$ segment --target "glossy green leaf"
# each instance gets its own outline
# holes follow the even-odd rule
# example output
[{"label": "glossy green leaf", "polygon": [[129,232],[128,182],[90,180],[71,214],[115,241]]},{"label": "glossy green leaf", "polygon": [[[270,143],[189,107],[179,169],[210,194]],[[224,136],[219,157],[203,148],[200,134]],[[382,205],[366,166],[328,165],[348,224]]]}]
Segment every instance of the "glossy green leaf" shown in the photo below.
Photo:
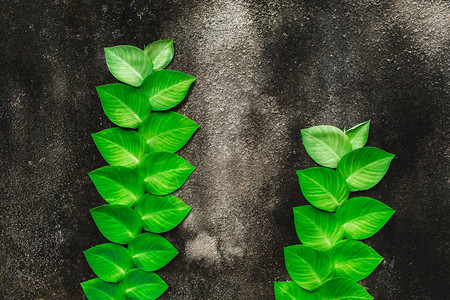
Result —
[{"label": "glossy green leaf", "polygon": [[141,197],[135,209],[142,219],[144,225],[144,229],[151,232],[158,233],[166,232],[177,226],[187,215],[190,211],[191,207],[187,205],[180,199],[174,195],[170,194],[165,196],[157,196],[149,194],[146,194]]},{"label": "glossy green leaf", "polygon": [[343,156],[352,150],[352,147],[349,139],[344,132],[333,126],[324,125],[320,126],[317,126],[301,130],[302,140],[307,152],[314,161],[320,165],[332,168],[336,168],[339,161]]},{"label": "glossy green leaf", "polygon": [[126,298],[125,292],[121,285],[113,283],[106,282],[98,278],[95,278],[81,283],[81,286],[88,300],[125,300]]},{"label": "glossy green leaf", "polygon": [[320,287],[329,277],[333,275],[333,265],[331,259],[327,253],[323,251],[314,249],[310,247],[301,245],[296,245],[284,248],[285,261],[287,270],[290,276],[293,280],[296,283],[301,287],[307,290],[312,291]]},{"label": "glossy green leaf", "polygon": [[125,244],[142,232],[142,222],[138,214],[132,209],[126,206],[120,205],[103,205],[92,209],[90,211],[94,221],[102,234],[109,240],[115,243]]},{"label": "glossy green leaf", "polygon": [[346,134],[349,138],[352,145],[352,150],[358,149],[364,147],[367,141],[368,137],[370,124],[370,120],[365,122],[364,122],[357,125],[351,128],[345,132]]},{"label": "glossy green leaf", "polygon": [[139,176],[137,172],[126,167],[112,166],[106,166],[89,172],[89,175],[101,196],[110,204],[116,204],[130,206],[134,205],[137,201],[144,193],[145,191],[143,179]]},{"label": "glossy green leaf", "polygon": [[185,97],[191,84],[195,81],[195,77],[190,76],[181,72],[172,70],[162,70],[153,73],[146,78],[142,84],[142,89],[150,103],[152,110],[157,111],[166,110],[172,108],[180,103]]},{"label": "glossy green leaf", "polygon": [[138,168],[139,172],[144,179],[147,191],[150,193],[157,195],[165,195],[173,192],[181,187],[195,169],[191,164],[181,157],[175,154],[164,152],[155,152],[147,155],[143,158]]},{"label": "glossy green leaf", "polygon": [[383,227],[395,212],[396,211],[379,201],[368,197],[356,197],[348,199],[341,207],[339,207],[335,214],[338,219],[343,225],[345,232],[345,237],[351,239],[365,239],[371,237]]},{"label": "glossy green leaf", "polygon": [[140,125],[139,132],[145,139],[151,151],[156,152],[176,152],[182,148],[189,140],[198,128],[198,124],[186,117],[175,112],[166,112],[162,113],[153,113]]},{"label": "glossy green leaf", "polygon": [[140,123],[151,113],[150,105],[143,94],[139,89],[120,83],[116,84],[110,84],[96,87],[97,91],[99,95],[104,112],[113,123],[122,127],[133,128],[137,128]]},{"label": "glossy green leaf", "polygon": [[375,250],[360,241],[350,240],[346,239],[335,244],[332,249],[328,252],[332,259],[335,265],[336,277],[347,278],[356,281],[362,280],[371,274],[383,259]]},{"label": "glossy green leaf", "polygon": [[334,278],[325,283],[318,291],[317,294],[319,297],[319,299],[330,300],[356,300],[367,299],[371,300],[373,298],[362,286],[351,280],[344,278]]},{"label": "glossy green leaf", "polygon": [[140,134],[135,131],[118,128],[110,128],[97,133],[92,134],[95,143],[104,159],[112,166],[123,166],[133,168],[139,164],[142,156],[148,152],[148,145]]},{"label": "glossy green leaf", "polygon": [[330,212],[334,212],[338,206],[342,204],[349,196],[349,189],[347,184],[343,177],[339,173],[334,170],[320,167],[321,168],[313,168],[297,171],[301,190],[304,196],[309,203],[318,208]]},{"label": "glossy green leaf", "polygon": [[294,221],[297,234],[301,242],[305,245],[316,249],[325,250],[329,249],[338,241],[344,237],[344,229],[334,214],[321,211],[318,210],[309,205],[302,206],[293,208],[294,212]]},{"label": "glossy green leaf", "polygon": [[133,300],[154,300],[158,298],[167,290],[169,286],[156,274],[152,272],[145,272],[141,270],[137,269],[133,269],[127,273],[121,283],[126,293],[127,298]]},{"label": "glossy green leaf", "polygon": [[164,69],[171,61],[174,55],[174,51],[173,40],[160,40],[152,43],[146,47],[145,47],[144,51],[150,58],[153,64],[153,70],[155,71]]},{"label": "glossy green leaf", "polygon": [[133,267],[133,262],[131,256],[125,247],[115,244],[109,243],[105,243],[93,247],[83,252],[89,265],[97,276],[104,281],[113,282],[118,282],[122,279],[126,272]]},{"label": "glossy green leaf", "polygon": [[370,189],[378,183],[385,175],[394,156],[395,155],[374,147],[365,147],[353,151],[344,156],[338,164],[337,170],[346,180],[351,191],[358,191]]},{"label": "glossy green leaf", "polygon": [[146,271],[155,271],[165,266],[180,252],[166,239],[159,235],[151,233],[143,233],[131,240],[128,246],[128,249],[136,266],[140,269]]},{"label": "glossy green leaf", "polygon": [[123,45],[124,46],[118,46],[105,48],[105,55],[108,68],[113,76],[120,81],[136,87],[140,86],[145,78],[152,72],[153,66],[151,60],[144,51],[136,47]]},{"label": "glossy green leaf", "polygon": [[274,286],[275,294],[275,299],[278,300],[318,300],[316,294],[312,292],[306,290],[302,288],[292,281],[285,282],[275,282]]}]

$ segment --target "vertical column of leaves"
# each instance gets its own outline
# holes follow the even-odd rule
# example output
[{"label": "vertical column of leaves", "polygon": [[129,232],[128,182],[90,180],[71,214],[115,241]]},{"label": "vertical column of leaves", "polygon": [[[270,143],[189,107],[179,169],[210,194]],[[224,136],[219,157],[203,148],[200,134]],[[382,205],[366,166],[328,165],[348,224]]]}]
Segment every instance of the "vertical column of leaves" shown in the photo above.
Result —
[{"label": "vertical column of leaves", "polygon": [[98,277],[80,284],[88,299],[156,299],[167,290],[168,285],[154,272],[169,263],[179,252],[167,239],[157,234],[169,231],[178,225],[187,215],[192,208],[174,195],[170,194],[180,188],[195,169],[189,162],[175,153],[186,144],[199,127],[195,122],[184,116],[174,112],[160,112],[174,107],[183,100],[195,78],[181,72],[163,69],[172,61],[174,50],[172,40],[161,40],[151,44],[143,50],[132,46],[118,46],[104,49],[108,68],[113,76],[121,82],[97,87],[102,106],[109,119],[119,127],[107,129],[92,135],[98,150],[109,165],[90,172],[89,176],[102,197],[108,204],[91,209],[91,214],[99,230],[111,243],[101,244],[84,251],[87,262]]},{"label": "vertical column of leaves", "polygon": [[286,268],[293,281],[283,282],[275,282],[275,295],[277,299],[374,299],[356,282],[369,276],[383,259],[375,250],[358,240],[369,238],[381,229],[394,213],[393,209],[374,199],[366,197],[354,197],[349,199],[350,192],[370,189],[382,179],[387,171],[394,155],[373,147],[364,147],[367,141],[370,121],[366,121],[344,132],[334,126],[317,126],[302,130],[302,138],[306,151],[315,162],[323,166],[297,171],[300,187],[305,199],[311,204],[294,208],[294,221],[297,234],[302,245],[289,246],[284,249]]}]

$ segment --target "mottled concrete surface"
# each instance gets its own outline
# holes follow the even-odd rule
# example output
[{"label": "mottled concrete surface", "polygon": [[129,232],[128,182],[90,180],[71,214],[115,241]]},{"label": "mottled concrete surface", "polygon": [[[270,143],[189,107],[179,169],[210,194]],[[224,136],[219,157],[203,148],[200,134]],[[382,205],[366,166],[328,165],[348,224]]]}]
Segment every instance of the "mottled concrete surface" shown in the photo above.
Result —
[{"label": "mottled concrete surface", "polygon": [[398,211],[384,229],[368,241],[385,259],[378,269],[362,283],[376,299],[444,299],[448,296],[449,242],[448,194],[449,146],[449,29],[450,5],[443,1],[386,0],[306,1],[179,1],[90,1],[70,0],[36,1],[2,0],[0,4],[1,175],[0,224],[0,293],[4,299],[84,299],[78,282],[94,277],[82,255],[83,250],[105,241],[90,218],[89,209],[103,203],[86,173],[105,164],[89,135],[112,126],[102,110],[94,86],[116,81],[106,69],[102,47],[123,44],[143,46],[154,40],[175,38],[176,56],[170,67],[196,76],[197,80],[185,102],[175,109],[200,123],[201,128],[181,154],[197,167],[195,173],[177,194],[195,209],[181,226],[165,235],[182,253],[159,273],[171,286],[162,299],[273,299],[273,281],[289,279],[284,266],[282,247],[297,243],[291,207],[304,204],[294,170],[315,166],[300,144],[300,128],[329,123],[344,128],[371,118],[372,125],[369,144],[397,154],[385,179],[371,191],[360,193],[381,200]]}]

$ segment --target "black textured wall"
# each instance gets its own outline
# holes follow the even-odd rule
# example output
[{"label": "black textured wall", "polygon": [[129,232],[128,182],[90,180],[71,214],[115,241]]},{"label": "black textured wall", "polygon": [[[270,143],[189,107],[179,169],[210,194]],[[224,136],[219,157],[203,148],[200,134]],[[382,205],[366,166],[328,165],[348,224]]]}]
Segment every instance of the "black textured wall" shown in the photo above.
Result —
[{"label": "black textured wall", "polygon": [[197,80],[187,98],[176,110],[197,121],[201,127],[193,139],[180,153],[198,168],[177,195],[195,208],[182,225],[165,235],[182,253],[159,273],[171,286],[162,299],[273,299],[273,280],[288,280],[283,258],[283,247],[298,243],[293,224],[292,207],[304,204],[294,170],[315,166],[300,143],[300,129],[319,124],[330,124],[344,128],[371,119],[372,123],[369,144],[397,154],[384,180],[372,190],[360,194],[375,197],[398,211],[384,229],[368,241],[386,260],[362,283],[376,299],[444,299],[448,296],[449,236],[448,200],[449,148],[449,85],[450,5],[443,1],[408,0],[280,1],[241,0],[191,1],[172,0],[94,1],[68,0],[34,1],[2,0],[0,4],[0,102],[1,134],[0,165],[2,178],[0,184],[0,293],[4,299],[84,299],[79,283],[93,277],[81,251],[105,241],[90,217],[89,209],[104,203],[86,173],[105,164],[89,135],[112,126],[102,110],[94,86],[114,82],[105,65],[102,47],[123,44],[143,46],[154,40],[175,38],[176,56],[170,67],[196,76]]}]

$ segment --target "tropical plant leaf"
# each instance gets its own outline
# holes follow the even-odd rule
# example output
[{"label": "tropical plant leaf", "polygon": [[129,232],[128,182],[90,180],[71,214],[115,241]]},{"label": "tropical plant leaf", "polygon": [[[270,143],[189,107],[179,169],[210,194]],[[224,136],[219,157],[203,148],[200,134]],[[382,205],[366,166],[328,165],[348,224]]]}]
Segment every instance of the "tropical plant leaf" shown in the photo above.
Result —
[{"label": "tropical plant leaf", "polygon": [[300,240],[304,245],[321,250],[328,250],[339,240],[343,238],[344,234],[344,229],[333,214],[317,210],[308,204],[304,206],[296,207],[293,208],[294,212],[294,221],[297,234]]},{"label": "tropical plant leaf", "polygon": [[133,86],[138,87],[142,84],[143,80],[152,72],[153,68],[151,60],[145,52],[137,47],[124,45],[106,48],[105,49],[105,55],[108,68],[113,76],[120,81],[121,81]]},{"label": "tropical plant leaf", "polygon": [[302,288],[292,281],[285,282],[275,282],[274,286],[275,292],[275,299],[278,300],[318,300],[316,295],[312,292],[306,290]]},{"label": "tropical plant leaf", "polygon": [[142,89],[150,103],[152,110],[157,111],[166,110],[172,108],[180,103],[185,97],[191,84],[195,81],[195,77],[190,76],[181,72],[172,70],[160,70],[149,75],[142,84]]},{"label": "tropical plant leaf", "polygon": [[118,284],[106,282],[98,278],[95,278],[81,283],[81,286],[88,300],[125,300],[126,298],[125,292],[123,288]]},{"label": "tropical plant leaf", "polygon": [[90,211],[94,221],[102,234],[109,240],[115,243],[125,244],[142,232],[142,222],[138,214],[132,209],[126,206],[120,205],[103,205],[92,209]]},{"label": "tropical plant leaf", "polygon": [[302,140],[306,150],[310,157],[318,164],[326,167],[335,168],[342,157],[353,149],[349,139],[345,133],[336,127],[327,125],[321,125],[301,130]]},{"label": "tropical plant leaf", "polygon": [[137,172],[126,167],[112,166],[105,166],[90,172],[89,175],[101,196],[109,203],[129,206],[133,206],[144,193],[145,191],[143,179],[139,176]]},{"label": "tropical plant leaf", "polygon": [[199,126],[195,122],[184,116],[175,112],[164,112],[162,113],[153,113],[143,122],[139,128],[139,132],[146,140],[150,150],[154,152],[176,152],[182,148],[187,143]]},{"label": "tropical plant leaf", "polygon": [[152,43],[146,47],[145,47],[144,51],[150,58],[153,64],[153,70],[156,71],[164,69],[171,61],[174,55],[174,51],[173,40],[160,40]]},{"label": "tropical plant leaf", "polygon": [[174,195],[170,194],[165,196],[157,196],[149,194],[146,194],[141,197],[135,208],[138,214],[140,215],[144,225],[145,230],[155,233],[167,232],[175,227],[185,218],[192,208],[184,203],[183,201]]},{"label": "tropical plant leaf", "polygon": [[181,187],[195,169],[191,164],[181,157],[175,154],[163,152],[155,152],[147,155],[143,158],[138,168],[138,171],[144,179],[146,188],[148,192],[157,195],[165,195],[173,192]]},{"label": "tropical plant leaf", "polygon": [[395,155],[374,147],[365,147],[353,151],[344,156],[338,164],[337,170],[346,180],[351,191],[358,191],[370,189],[378,183],[385,175],[394,156]]},{"label": "tropical plant leaf", "polygon": [[83,252],[89,265],[97,276],[101,279],[108,282],[118,282],[122,279],[126,272],[134,266],[131,256],[125,247],[115,244],[109,243],[105,243],[93,247]]},{"label": "tropical plant leaf", "polygon": [[313,168],[297,171],[298,176],[301,189],[304,196],[309,203],[318,208],[330,212],[334,212],[338,206],[342,204],[349,196],[349,188],[344,178],[339,173],[334,170],[320,167],[321,168]]},{"label": "tropical plant leaf", "polygon": [[133,168],[139,164],[142,156],[148,152],[148,145],[140,134],[135,131],[118,128],[110,128],[97,133],[92,134],[95,143],[104,159],[112,166],[123,166]]},{"label": "tropical plant leaf", "polygon": [[340,207],[338,209],[335,214],[338,219],[343,225],[345,232],[345,237],[351,239],[365,239],[371,237],[381,229],[387,222],[395,212],[393,209],[381,202],[368,197],[355,197],[349,199]]},{"label": "tropical plant leaf", "polygon": [[141,270],[137,269],[133,269],[128,272],[121,283],[126,293],[127,298],[133,300],[154,300],[160,297],[168,288],[168,284],[161,279],[158,275],[152,272],[145,272]]},{"label": "tropical plant leaf", "polygon": [[352,145],[352,150],[358,149],[364,147],[367,141],[368,137],[370,124],[370,120],[365,122],[364,122],[357,125],[353,127],[346,131],[345,132],[346,134],[349,138]]},{"label": "tropical plant leaf", "polygon": [[284,247],[285,262],[288,273],[295,283],[307,290],[312,291],[320,287],[329,277],[333,275],[333,265],[331,259],[327,253],[323,251],[314,249],[310,247],[302,245],[295,245],[295,246]]},{"label": "tropical plant leaf", "polygon": [[140,123],[150,114],[151,110],[149,102],[145,100],[145,96],[139,89],[120,83],[110,84],[96,87],[97,91],[99,95],[104,112],[113,123],[122,127],[133,128],[137,128]]},{"label": "tropical plant leaf", "polygon": [[349,300],[374,299],[362,286],[351,280],[344,278],[333,278],[325,283],[317,292],[319,299],[334,300],[343,300],[341,299]]},{"label": "tropical plant leaf", "polygon": [[131,240],[128,246],[128,249],[136,266],[140,269],[146,271],[155,271],[163,267],[169,263],[179,252],[168,240],[159,235],[151,233],[143,233]]}]

